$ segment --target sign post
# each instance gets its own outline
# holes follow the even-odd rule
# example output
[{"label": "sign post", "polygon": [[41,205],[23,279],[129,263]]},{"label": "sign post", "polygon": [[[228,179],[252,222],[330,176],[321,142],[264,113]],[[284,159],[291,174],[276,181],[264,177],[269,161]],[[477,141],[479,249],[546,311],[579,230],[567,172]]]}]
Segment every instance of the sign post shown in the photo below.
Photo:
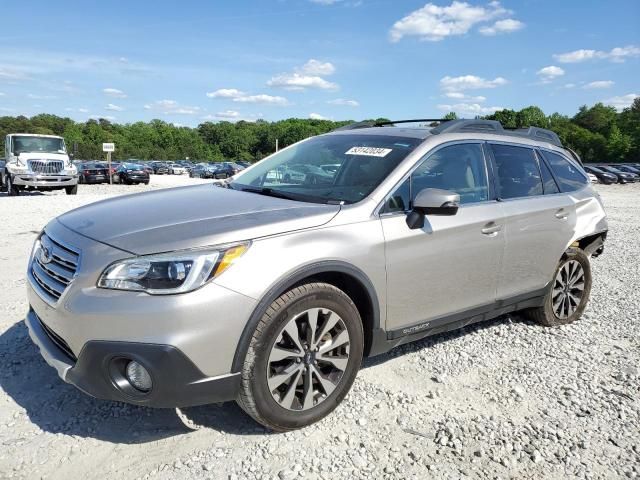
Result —
[{"label": "sign post", "polygon": [[103,152],[107,152],[107,158],[109,177],[109,183],[112,184],[113,182],[113,177],[111,169],[111,153],[116,150],[115,149],[115,144],[113,143],[103,143]]}]

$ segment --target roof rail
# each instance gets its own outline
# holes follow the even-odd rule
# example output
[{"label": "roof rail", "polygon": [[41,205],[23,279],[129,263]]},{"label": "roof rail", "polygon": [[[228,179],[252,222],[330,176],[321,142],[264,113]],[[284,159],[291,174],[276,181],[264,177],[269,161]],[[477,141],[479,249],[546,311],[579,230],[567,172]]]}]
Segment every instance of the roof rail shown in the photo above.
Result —
[{"label": "roof rail", "polygon": [[357,122],[345,125],[336,129],[332,130],[333,132],[359,129],[373,127],[377,126],[375,122],[367,121],[360,121],[362,122]]},{"label": "roof rail", "polygon": [[364,128],[389,126],[397,124],[405,123],[444,122],[448,122],[450,119],[443,119],[439,118],[437,119],[411,119],[391,121],[378,122],[374,121],[365,121],[352,123],[338,128],[332,131],[344,131]]},{"label": "roof rail", "polygon": [[451,120],[441,118],[433,119],[423,118],[421,119],[410,119],[390,121],[380,122],[376,122],[374,126],[385,126],[406,123],[423,123],[427,122],[431,123],[436,122],[447,122]]},{"label": "roof rail", "polygon": [[547,142],[560,147],[563,147],[561,140],[555,132],[549,130],[536,127],[532,127],[517,129],[504,129],[502,125],[499,121],[474,119],[475,120],[454,120],[449,122],[443,123],[431,130],[432,134],[449,133],[457,133],[474,132],[491,133],[499,135],[524,137],[534,140]]}]

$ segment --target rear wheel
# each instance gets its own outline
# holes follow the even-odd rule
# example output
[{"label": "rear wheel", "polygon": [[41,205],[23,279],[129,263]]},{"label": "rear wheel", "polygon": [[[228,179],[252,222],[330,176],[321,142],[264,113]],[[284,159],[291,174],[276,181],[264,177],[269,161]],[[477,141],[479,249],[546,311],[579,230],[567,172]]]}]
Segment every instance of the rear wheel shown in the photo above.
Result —
[{"label": "rear wheel", "polygon": [[553,284],[546,296],[542,307],[527,310],[526,314],[533,320],[545,326],[555,326],[569,324],[579,319],[586,308],[589,298],[592,281],[589,258],[582,250],[575,248],[570,248],[559,263],[554,276]]},{"label": "rear wheel", "polygon": [[273,302],[261,319],[254,333],[243,365],[241,390],[238,402],[245,411],[261,424],[276,431],[287,431],[303,427],[318,421],[333,411],[347,394],[353,383],[362,360],[363,350],[363,333],[361,320],[357,308],[346,294],[332,285],[321,283],[308,283],[292,289]]}]

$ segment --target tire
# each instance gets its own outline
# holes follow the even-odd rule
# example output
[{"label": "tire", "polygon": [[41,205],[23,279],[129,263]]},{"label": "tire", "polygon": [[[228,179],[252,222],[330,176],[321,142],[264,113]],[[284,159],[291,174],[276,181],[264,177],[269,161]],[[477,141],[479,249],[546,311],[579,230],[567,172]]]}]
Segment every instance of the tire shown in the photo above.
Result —
[{"label": "tire", "polygon": [[80,175],[78,179],[78,183],[80,184],[84,184],[85,182],[84,176],[82,175]]},{"label": "tire", "polygon": [[6,177],[6,189],[8,196],[16,196],[20,195],[20,191],[19,187],[13,184],[12,176],[9,172]]},{"label": "tire", "polygon": [[78,186],[76,183],[76,185],[69,187],[65,187],[65,191],[67,195],[76,195],[78,190]]},{"label": "tire", "polygon": [[[526,316],[540,324],[549,327],[569,324],[579,319],[582,315],[588,303],[592,282],[590,261],[586,254],[580,249],[570,248],[561,259],[554,273],[551,287],[545,297],[543,306],[525,311]],[[568,288],[572,298],[576,298],[580,293],[579,302],[576,306],[574,301],[565,296],[565,304],[560,303],[563,290],[567,292],[562,284],[562,280],[567,272],[575,272],[576,263],[581,267],[583,275],[581,283],[578,276],[574,284],[575,288]],[[557,309],[566,304],[567,301],[569,306],[559,314]],[[554,310],[554,297],[558,306]],[[560,271],[565,269],[561,277]],[[568,273],[569,277],[574,273]],[[577,287],[581,286],[582,290]]]},{"label": "tire", "polygon": [[[274,431],[289,431],[313,424],[332,412],[344,398],[352,386],[362,361],[364,336],[360,315],[352,300],[342,291],[331,285],[323,283],[308,283],[297,287],[283,294],[268,307],[255,329],[243,364],[241,386],[238,402],[241,408],[259,423]],[[307,336],[311,318],[317,318],[315,335],[320,335],[316,351],[297,348],[289,332],[309,340]],[[284,370],[295,372],[280,384],[273,380]],[[306,349],[307,341],[298,337],[298,344]],[[311,390],[307,386],[307,379],[311,379]],[[285,356],[279,361],[281,352],[286,352]],[[299,325],[305,325],[307,329],[300,330]],[[333,325],[325,332],[326,325]],[[268,385],[271,379],[273,389]],[[322,380],[317,372],[322,372]]]}]

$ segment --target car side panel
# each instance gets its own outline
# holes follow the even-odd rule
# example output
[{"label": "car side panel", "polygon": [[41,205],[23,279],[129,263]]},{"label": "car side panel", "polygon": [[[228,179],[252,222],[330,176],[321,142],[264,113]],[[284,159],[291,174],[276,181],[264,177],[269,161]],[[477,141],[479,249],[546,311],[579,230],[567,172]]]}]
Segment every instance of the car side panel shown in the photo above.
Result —
[{"label": "car side panel", "polygon": [[245,254],[234,263],[234,265],[213,281],[229,289],[259,300],[274,286],[280,284],[303,267],[325,261],[336,261],[351,265],[362,272],[369,280],[378,297],[378,307],[381,315],[380,324],[384,326],[386,279],[384,255],[384,239],[380,222],[376,217],[369,220],[344,224],[338,220],[328,226],[264,238],[254,241]]}]

